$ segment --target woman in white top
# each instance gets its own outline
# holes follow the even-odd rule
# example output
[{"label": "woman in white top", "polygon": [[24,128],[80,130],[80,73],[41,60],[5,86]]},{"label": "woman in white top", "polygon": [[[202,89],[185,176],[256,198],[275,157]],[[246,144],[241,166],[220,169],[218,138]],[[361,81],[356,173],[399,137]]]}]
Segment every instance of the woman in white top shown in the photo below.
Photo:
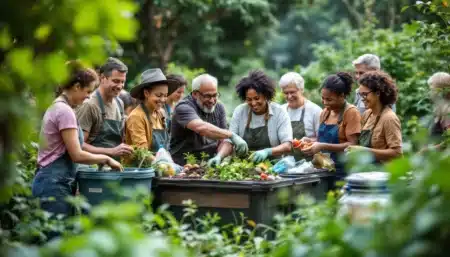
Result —
[{"label": "woman in white top", "polygon": [[[282,76],[279,82],[279,85],[287,102],[283,107],[287,111],[290,118],[293,134],[293,138],[300,139],[304,137],[313,138],[317,138],[319,126],[320,126],[320,114],[322,110],[318,105],[310,101],[303,95],[304,89],[304,79],[300,74],[293,72],[288,72]],[[297,161],[304,158],[302,152],[293,150],[293,154]]]},{"label": "woman in white top", "polygon": [[[292,130],[288,114],[282,106],[271,101],[275,95],[275,86],[271,79],[261,71],[253,71],[246,77],[241,80],[236,87],[236,91],[239,97],[245,102],[237,107],[234,112],[230,125],[230,131],[242,137],[246,142],[250,151],[256,151],[253,155],[253,162],[261,162],[268,158],[276,156],[280,156],[291,151],[292,134]],[[232,150],[232,144],[226,140],[216,156],[209,161],[210,166],[219,164],[223,158],[231,154]]]}]

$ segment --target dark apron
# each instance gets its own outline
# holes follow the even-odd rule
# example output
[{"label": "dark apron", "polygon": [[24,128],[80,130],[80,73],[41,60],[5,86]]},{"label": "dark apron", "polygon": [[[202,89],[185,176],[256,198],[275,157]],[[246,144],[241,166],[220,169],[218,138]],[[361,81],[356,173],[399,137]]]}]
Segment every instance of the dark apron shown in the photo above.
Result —
[{"label": "dark apron", "polygon": [[120,121],[108,119],[106,119],[106,114],[103,100],[98,90],[97,89],[96,93],[98,100],[99,106],[101,110],[102,114],[102,125],[100,130],[98,134],[95,138],[90,144],[96,147],[113,148],[121,144],[123,140],[123,131],[124,111],[118,99],[116,98],[120,114],[121,119]]},{"label": "dark apron", "polygon": [[247,123],[244,133],[243,138],[246,142],[250,151],[255,151],[262,150],[266,148],[271,148],[270,140],[268,134],[268,118],[265,118],[265,125],[260,127],[251,129],[250,126],[251,121],[252,117],[252,113],[251,108],[249,111]]},{"label": "dark apron", "polygon": [[151,147],[149,150],[155,153],[162,147],[163,148],[167,150],[168,148],[169,139],[168,132],[164,129],[153,129],[152,127],[152,123],[150,118],[150,114],[148,110],[145,105],[141,103],[141,106],[145,113],[148,121],[150,125],[150,129],[152,129],[152,142]]},{"label": "dark apron", "polygon": [[[339,144],[339,126],[343,119],[343,115],[347,105],[347,101],[339,115],[338,122],[337,124],[327,124],[325,123],[329,116],[331,112],[331,110],[327,115],[322,122],[319,127],[318,136],[318,142],[332,144]],[[336,170],[335,173],[336,179],[341,179],[345,177],[344,165],[338,159],[338,154],[334,152],[322,151],[330,153],[331,159],[335,162],[335,166]]]},{"label": "dark apron", "polygon": [[[384,109],[382,109],[380,113],[377,117],[373,127],[371,128],[373,129],[368,129],[362,130],[360,135],[358,139],[358,145],[369,148],[372,148],[372,144],[371,143],[373,131],[376,127],[382,113]],[[365,121],[363,127],[364,127],[372,114],[372,112]]]},{"label": "dark apron", "polygon": [[[304,120],[305,106],[302,111],[301,116],[299,121],[292,121],[291,124],[293,132],[293,138],[300,139],[301,139],[306,136]],[[306,159],[311,160],[311,157],[306,157],[300,150],[294,149],[292,146],[291,153],[294,157],[296,161],[299,161],[306,158]]]},{"label": "dark apron", "polygon": [[[76,176],[77,164],[72,161],[67,151],[63,155],[51,163],[44,167],[38,167],[32,185],[32,196],[39,198],[45,198],[54,197],[53,202],[45,199],[41,199],[41,208],[46,211],[56,214],[72,215],[74,211],[73,207],[64,199],[68,196],[74,196],[76,192],[76,182],[75,180]],[[81,146],[84,140],[83,133],[80,127],[78,125],[78,134],[80,145]],[[67,102],[61,101],[56,102],[63,102],[67,104]]]},{"label": "dark apron", "polygon": [[166,120],[166,127],[168,134],[170,134],[171,126],[171,119],[172,114],[171,107],[167,104],[165,104],[164,107],[165,110],[167,115]]}]

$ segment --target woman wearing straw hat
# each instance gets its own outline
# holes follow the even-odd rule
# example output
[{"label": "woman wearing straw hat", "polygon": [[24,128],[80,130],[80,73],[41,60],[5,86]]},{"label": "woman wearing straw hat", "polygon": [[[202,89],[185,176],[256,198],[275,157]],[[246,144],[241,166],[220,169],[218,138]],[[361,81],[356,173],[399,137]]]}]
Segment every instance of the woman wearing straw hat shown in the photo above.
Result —
[{"label": "woman wearing straw hat", "polygon": [[167,149],[169,139],[164,116],[162,109],[167,99],[167,96],[174,92],[177,88],[172,83],[169,85],[167,80],[163,73],[160,69],[148,69],[141,74],[141,83],[130,90],[131,96],[141,101],[139,105],[131,112],[126,122],[126,131],[125,140],[126,144],[132,145],[139,148],[144,148],[156,152],[161,147]]}]

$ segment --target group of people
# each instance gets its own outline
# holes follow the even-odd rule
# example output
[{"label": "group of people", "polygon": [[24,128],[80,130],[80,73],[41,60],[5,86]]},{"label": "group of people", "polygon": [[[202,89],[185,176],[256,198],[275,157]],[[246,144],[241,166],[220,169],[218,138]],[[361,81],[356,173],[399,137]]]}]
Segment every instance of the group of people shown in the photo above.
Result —
[{"label": "group of people", "polygon": [[[310,157],[319,152],[328,152],[335,163],[337,180],[345,176],[344,165],[338,156],[348,150],[364,150],[372,152],[376,162],[384,162],[402,155],[402,142],[401,123],[395,112],[395,104],[399,93],[394,81],[388,74],[382,71],[379,58],[371,54],[366,54],[353,61],[354,75],[342,72],[330,75],[322,82],[321,91],[323,109],[305,97],[305,81],[299,73],[290,72],[283,75],[278,84],[287,102],[284,106],[274,102],[277,86],[263,71],[252,71],[236,85],[236,93],[243,103],[235,108],[228,127],[224,105],[219,102],[218,80],[209,74],[202,74],[193,79],[190,93],[183,98],[187,83],[182,75],[165,74],[159,69],[150,69],[142,72],[139,84],[133,87],[128,94],[124,89],[128,67],[117,58],[111,58],[97,71],[87,68],[74,67],[70,77],[60,88],[58,96],[45,114],[42,122],[41,137],[46,143],[41,145],[38,155],[38,168],[33,184],[33,195],[40,198],[55,197],[56,201],[43,202],[42,207],[51,212],[68,214],[71,210],[70,205],[64,201],[64,197],[74,194],[76,189],[75,178],[77,163],[90,164],[105,164],[116,170],[122,170],[120,159],[125,162],[135,148],[144,148],[155,152],[162,148],[168,149],[175,163],[184,165],[186,152],[200,157],[202,152],[210,155],[208,166],[218,166],[224,158],[232,154],[243,155],[253,150],[252,158],[255,163],[292,154],[297,160]],[[438,72],[429,79],[431,89],[450,89],[450,74]],[[436,120],[434,128],[435,134],[444,133],[450,126],[450,119],[446,114]],[[291,144],[294,138],[313,143],[304,149],[294,149]],[[348,103],[347,98],[352,94],[355,81],[358,86],[354,104]],[[450,99],[448,91],[443,99]]]}]

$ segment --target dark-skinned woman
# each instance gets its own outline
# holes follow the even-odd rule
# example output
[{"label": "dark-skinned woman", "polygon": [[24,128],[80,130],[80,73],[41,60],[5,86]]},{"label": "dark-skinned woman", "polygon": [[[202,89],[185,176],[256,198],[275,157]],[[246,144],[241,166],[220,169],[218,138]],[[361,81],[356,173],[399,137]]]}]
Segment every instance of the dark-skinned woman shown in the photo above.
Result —
[{"label": "dark-skinned woman", "polygon": [[[66,196],[75,195],[76,189],[75,179],[77,168],[77,163],[86,164],[106,164],[116,170],[122,170],[121,164],[106,155],[96,154],[92,154],[82,150],[81,146],[83,142],[83,134],[78,124],[74,110],[78,106],[82,104],[90,95],[98,82],[98,78],[95,70],[83,68],[76,63],[70,62],[67,67],[72,70],[68,80],[61,86],[58,96],[47,110],[43,118],[40,137],[41,144],[39,148],[38,155],[36,175],[33,181],[32,188],[32,193],[34,197],[42,198],[41,208],[51,213],[69,215],[73,214],[73,209],[71,205],[65,201]],[[53,197],[55,201],[47,201],[47,199]]]},{"label": "dark-skinned woman", "polygon": [[[245,102],[237,107],[234,112],[230,125],[230,130],[243,138],[248,145],[250,151],[256,151],[253,155],[253,162],[259,162],[266,160],[264,159],[280,156],[291,151],[292,133],[292,129],[289,117],[285,109],[279,104],[271,102],[275,95],[275,86],[273,81],[265,74],[261,71],[253,71],[246,77],[240,80],[236,87],[236,91],[239,97]],[[226,140],[216,156],[208,162],[212,166],[219,164],[222,159],[232,153],[232,144]]]},{"label": "dark-skinned woman", "polygon": [[381,71],[369,71],[362,76],[358,81],[359,87],[358,93],[364,104],[366,109],[362,117],[362,130],[358,140],[358,146],[349,146],[347,150],[366,150],[371,152],[374,156],[376,162],[385,162],[402,155],[402,140],[401,125],[400,121],[394,112],[391,107],[396,102],[397,96],[397,88],[392,78],[387,74]]},{"label": "dark-skinned woman", "polygon": [[[322,97],[322,102],[325,107],[321,114],[317,141],[313,143],[311,147],[304,149],[303,152],[308,155],[313,155],[318,152],[328,152],[335,163],[336,169],[336,179],[339,180],[345,177],[345,173],[343,165],[339,160],[338,156],[350,145],[356,145],[361,131],[361,117],[357,108],[353,105],[347,103],[346,98],[352,91],[353,80],[350,74],[342,72],[328,76],[323,83],[321,91]],[[312,139],[304,138],[305,141],[315,141]]]},{"label": "dark-skinned woman", "polygon": [[135,146],[141,148],[147,149],[153,152],[157,152],[161,146],[167,150],[169,139],[163,109],[165,103],[168,95],[172,93],[177,88],[170,87],[170,89],[166,78],[160,69],[150,69],[143,72],[141,76],[141,83],[130,90],[131,96],[142,101],[130,114],[126,122],[126,127],[125,138],[126,144]]}]

